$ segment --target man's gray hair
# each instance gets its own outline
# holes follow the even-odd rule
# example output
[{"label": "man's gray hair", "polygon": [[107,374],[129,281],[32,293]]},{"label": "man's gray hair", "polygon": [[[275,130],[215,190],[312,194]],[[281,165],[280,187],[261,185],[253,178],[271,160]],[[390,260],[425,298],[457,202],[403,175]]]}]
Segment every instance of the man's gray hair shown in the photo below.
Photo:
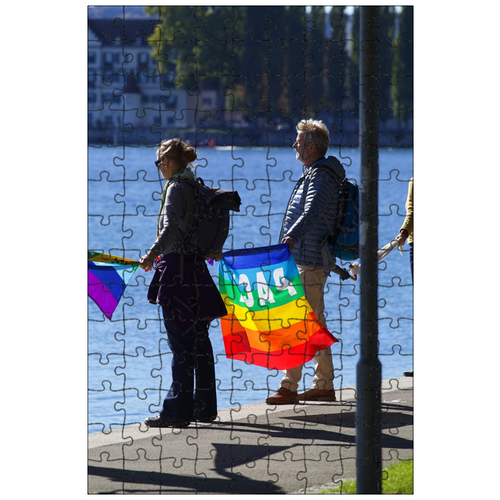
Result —
[{"label": "man's gray hair", "polygon": [[322,120],[304,119],[299,122],[296,127],[297,132],[305,132],[305,137],[306,143],[315,143],[321,156],[325,156],[329,146],[329,132],[327,127]]}]

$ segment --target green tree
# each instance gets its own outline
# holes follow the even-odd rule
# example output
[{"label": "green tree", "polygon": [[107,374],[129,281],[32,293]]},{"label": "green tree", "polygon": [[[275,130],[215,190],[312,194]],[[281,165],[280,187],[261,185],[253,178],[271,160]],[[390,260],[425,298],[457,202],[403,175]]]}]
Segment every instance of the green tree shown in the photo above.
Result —
[{"label": "green tree", "polygon": [[[161,22],[149,40],[161,74],[172,74],[177,86],[194,93],[207,88],[215,88],[218,96],[224,96],[226,110],[242,110],[251,122],[260,117],[270,121],[278,117],[298,119],[326,112],[333,113],[335,123],[342,127],[346,118],[356,118],[358,113],[359,79],[359,53],[361,49],[359,27],[359,7],[355,7],[353,16],[346,15],[344,6],[331,7],[327,26],[324,6],[313,6],[307,14],[305,7],[287,6],[256,6],[228,7],[188,6],[166,7],[146,7],[149,13],[156,16],[160,13]],[[398,117],[413,106],[413,7],[404,7],[399,18],[394,7],[379,7],[379,55],[380,71],[379,86],[381,111]],[[397,19],[400,31],[396,32]]]},{"label": "green tree", "polygon": [[394,6],[383,6],[378,8],[379,14],[379,32],[378,36],[379,42],[379,79],[380,119],[383,120],[390,118],[393,105],[391,96],[392,82],[392,73],[393,61],[395,54],[395,40],[393,40],[396,20],[396,12]]},{"label": "green tree", "polygon": [[328,69],[328,60],[327,45],[325,37],[325,29],[326,27],[324,6],[312,6],[306,29],[307,42],[304,57],[305,89],[306,97],[305,110],[308,116],[315,116],[320,110],[325,108],[328,99],[326,81]]},{"label": "green tree", "polygon": [[354,12],[347,20],[345,29],[346,39],[346,51],[343,55],[343,80],[342,84],[343,92],[342,115],[342,127],[345,128],[347,124],[353,125],[357,125],[358,113],[357,103],[359,99],[359,63],[360,59],[359,55],[360,47],[360,30],[359,7],[354,7]]},{"label": "green tree", "polygon": [[231,84],[233,53],[233,46],[231,42],[231,33],[236,29],[239,22],[237,9],[223,6],[211,7],[202,6],[192,7],[187,6],[165,7],[145,7],[148,13],[154,15],[160,10],[161,23],[157,27],[154,33],[148,40],[153,49],[153,57],[157,58],[160,74],[168,73],[170,64],[174,64],[176,73],[176,85],[183,88],[192,89],[214,86],[219,87],[226,84]]},{"label": "green tree", "polygon": [[268,7],[258,6],[246,7],[245,37],[244,58],[242,66],[242,73],[244,76],[250,115],[250,119],[254,120],[258,115],[262,116],[267,113],[269,99],[268,95],[269,89],[269,84],[268,80],[269,72],[269,41],[267,27],[268,12]]},{"label": "green tree", "polygon": [[287,79],[286,75],[289,57],[286,40],[287,7],[277,6],[270,6],[268,15],[269,19],[268,24],[269,50],[269,86],[270,114],[273,119],[286,116],[288,103],[287,96]]},{"label": "green tree", "polygon": [[393,113],[395,118],[406,120],[412,118],[413,104],[413,6],[404,6],[400,14],[399,21],[399,31],[397,35],[397,44],[393,61],[392,72],[392,89],[391,94],[394,108]]},{"label": "green tree", "polygon": [[345,12],[345,6],[335,6],[330,10],[328,22],[330,27],[330,36],[328,42],[328,79],[327,84],[328,92],[328,96],[326,101],[333,118],[333,122],[337,128],[341,126],[342,122],[342,110],[345,104],[352,94],[352,87],[348,86],[348,70],[350,66],[350,59],[348,51],[347,26],[349,19]]},{"label": "green tree", "polygon": [[360,41],[360,17],[359,7],[355,7],[354,12],[351,18],[351,24],[349,36],[349,52],[348,66],[346,74],[346,84],[352,87],[357,97],[359,89],[359,60],[360,62],[359,51],[361,50]]},{"label": "green tree", "polygon": [[283,84],[287,86],[283,87],[286,104],[286,116],[289,118],[296,118],[298,114],[301,114],[305,106],[304,79],[304,63],[303,59],[305,40],[305,24],[306,20],[304,7],[296,6],[287,6],[285,12],[285,37],[282,46],[285,51],[283,59]]}]

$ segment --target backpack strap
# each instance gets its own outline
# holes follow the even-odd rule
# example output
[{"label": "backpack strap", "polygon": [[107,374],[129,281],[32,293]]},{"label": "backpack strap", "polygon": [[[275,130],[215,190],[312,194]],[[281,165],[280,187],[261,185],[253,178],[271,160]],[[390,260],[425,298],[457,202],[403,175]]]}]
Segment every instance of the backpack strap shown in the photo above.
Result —
[{"label": "backpack strap", "polygon": [[[183,251],[186,252],[186,244],[196,229],[197,225],[198,209],[198,202],[197,198],[199,195],[198,188],[199,183],[204,186],[204,181],[200,178],[196,178],[196,180],[185,179],[182,181],[188,184],[193,188],[194,201],[193,208],[194,211],[192,215],[193,219],[192,223],[186,227],[186,231],[183,238]],[[186,215],[189,216],[189,214]]]},{"label": "backpack strap", "polygon": [[345,184],[348,180],[346,178],[342,183],[338,177],[331,169],[323,167],[320,164],[317,168],[322,170],[326,172],[333,177],[339,189],[339,204],[337,208],[337,216],[335,226],[335,228],[332,228],[331,224],[323,213],[322,217],[326,224],[329,231],[329,234],[325,238],[329,243],[334,244],[340,231],[341,226],[345,215],[345,209],[348,201],[344,195]]}]

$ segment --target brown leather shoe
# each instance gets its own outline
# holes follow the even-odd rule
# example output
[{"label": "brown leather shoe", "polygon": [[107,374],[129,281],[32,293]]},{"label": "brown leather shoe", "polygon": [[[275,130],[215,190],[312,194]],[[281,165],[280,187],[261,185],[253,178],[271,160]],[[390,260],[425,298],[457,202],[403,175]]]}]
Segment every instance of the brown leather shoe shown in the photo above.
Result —
[{"label": "brown leather shoe", "polygon": [[269,397],[265,400],[266,404],[273,404],[280,405],[291,404],[295,404],[299,402],[299,399],[297,393],[283,387],[280,387],[275,394]]},{"label": "brown leather shoe", "polygon": [[308,390],[298,394],[298,399],[302,401],[336,401],[335,391],[334,389],[330,390],[312,389]]}]

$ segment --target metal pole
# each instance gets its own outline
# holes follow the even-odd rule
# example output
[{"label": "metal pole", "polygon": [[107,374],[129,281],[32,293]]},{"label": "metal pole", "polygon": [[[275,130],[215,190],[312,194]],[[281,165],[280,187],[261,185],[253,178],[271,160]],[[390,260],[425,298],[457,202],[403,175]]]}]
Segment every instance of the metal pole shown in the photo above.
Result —
[{"label": "metal pole", "polygon": [[382,493],[381,448],[381,366],[378,356],[378,266],[377,261],[378,239],[378,154],[379,132],[379,98],[378,77],[379,71],[378,48],[378,7],[360,7],[360,141],[361,185],[360,193],[361,205],[360,249],[361,261],[361,290],[360,305],[361,309],[360,332],[361,353],[357,366],[356,453],[357,469],[357,494]]}]

